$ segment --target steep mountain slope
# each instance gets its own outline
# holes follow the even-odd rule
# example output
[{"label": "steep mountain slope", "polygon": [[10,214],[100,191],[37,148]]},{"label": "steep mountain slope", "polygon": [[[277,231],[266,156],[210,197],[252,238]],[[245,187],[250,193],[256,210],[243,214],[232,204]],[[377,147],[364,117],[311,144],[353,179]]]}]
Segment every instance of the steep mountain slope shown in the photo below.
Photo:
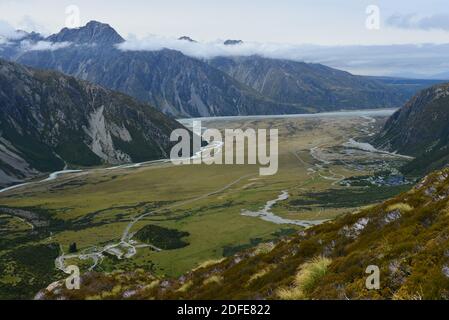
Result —
[{"label": "steep mountain slope", "polygon": [[309,112],[301,105],[280,103],[264,97],[254,90],[236,81],[224,73],[197,59],[188,57],[179,52],[171,50],[151,51],[121,51],[115,45],[123,40],[111,26],[96,22],[90,22],[84,27],[77,29],[63,29],[60,33],[51,36],[45,40],[55,43],[70,42],[71,46],[59,50],[47,51],[28,51],[16,56],[16,61],[30,66],[60,71],[130,95],[143,102],[149,102],[165,113],[182,117],[201,116],[298,113]]},{"label": "steep mountain slope", "polygon": [[68,74],[126,93],[144,102],[148,102],[158,107],[164,113],[182,117],[249,115],[254,114],[279,114],[308,112],[304,107],[289,104],[278,103],[265,98],[255,91],[239,83],[220,71],[198,60],[190,58],[177,51],[167,50],[149,52],[139,51],[128,51],[124,52],[113,47],[101,46],[92,47],[88,46],[75,46],[66,49],[54,51],[51,55],[43,51],[30,52],[17,59],[22,63],[46,69],[56,69]]},{"label": "steep mountain slope", "polygon": [[210,63],[239,81],[253,88],[263,95],[284,103],[296,103],[301,102],[309,106],[317,106],[320,110],[355,109],[385,107],[396,107],[405,101],[406,95],[396,88],[387,86],[380,82],[366,77],[354,76],[346,72],[330,68],[323,65],[264,58],[256,56],[249,57],[227,58],[223,57],[212,59]]},{"label": "steep mountain slope", "polygon": [[[144,102],[149,102],[165,113],[182,117],[301,113],[346,109],[392,107],[399,107],[410,97],[399,88],[383,84],[369,78],[352,76],[348,73],[319,65],[269,59],[259,57],[235,58],[217,58],[209,62],[193,58],[172,50],[148,51],[122,51],[116,46],[124,40],[113,28],[108,25],[93,21],[79,29],[64,29],[59,33],[44,39],[49,43],[63,44],[72,43],[68,47],[46,50],[34,50],[20,51],[20,46],[12,53],[6,49],[0,51],[0,55],[30,66],[60,71],[130,95]],[[228,45],[239,45],[239,41],[229,41]]]},{"label": "steep mountain slope", "polygon": [[[302,231],[292,237],[285,238],[279,242],[260,245],[256,248],[219,261],[210,261],[178,279],[159,279],[142,271],[116,273],[112,274],[88,273],[83,276],[81,290],[68,291],[61,285],[50,291],[41,291],[39,298],[90,299],[273,299],[449,299],[449,169],[431,174],[424,179],[413,189],[381,204],[340,218],[334,221]],[[366,284],[368,266],[377,266],[380,271],[380,290],[368,290]]]},{"label": "steep mountain slope", "polygon": [[0,186],[33,176],[41,172],[55,171],[64,168],[66,164],[76,166],[86,166],[146,161],[167,157],[172,145],[169,140],[172,130],[182,126],[177,122],[168,118],[148,105],[141,104],[129,97],[77,79],[56,72],[40,71],[23,67],[17,64],[0,60]]},{"label": "steep mountain slope", "polygon": [[404,167],[403,172],[411,174],[424,174],[432,170],[438,169],[446,165],[449,160],[449,83],[432,87],[421,92],[417,95],[389,119],[381,133],[376,138],[374,143],[380,147],[405,154],[415,156],[416,159]]}]

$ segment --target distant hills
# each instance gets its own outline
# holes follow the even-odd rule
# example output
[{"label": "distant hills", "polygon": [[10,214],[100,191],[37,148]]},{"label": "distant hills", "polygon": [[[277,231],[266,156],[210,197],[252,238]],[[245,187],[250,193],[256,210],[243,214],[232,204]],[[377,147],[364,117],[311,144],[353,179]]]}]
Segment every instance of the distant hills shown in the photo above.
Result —
[{"label": "distant hills", "polygon": [[[63,29],[58,33],[46,38],[40,37],[35,34],[27,40],[28,47],[43,41],[48,45],[48,49],[32,49],[23,50],[23,39],[11,42],[0,50],[0,56],[20,63],[39,68],[56,70],[130,95],[142,102],[148,102],[163,112],[178,117],[222,116],[243,115],[307,113],[344,109],[399,107],[415,93],[405,86],[396,86],[368,77],[356,76],[318,64],[309,64],[297,62],[264,58],[256,56],[242,58],[217,58],[209,61],[189,57],[180,52],[167,49],[155,51],[123,51],[118,47],[124,40],[111,26],[99,22],[91,21],[86,26],[75,29]],[[237,46],[243,42],[239,40],[228,40],[227,45]],[[183,37],[180,39],[190,42],[191,38]],[[52,44],[60,45],[52,48]]]},{"label": "distant hills", "polygon": [[210,64],[226,73],[238,81],[247,85],[266,97],[284,103],[296,103],[300,101],[305,106],[314,106],[319,111],[329,111],[339,109],[358,109],[382,107],[396,107],[401,105],[407,95],[403,87],[388,86],[385,82],[354,75],[319,64],[302,63],[293,61],[272,59],[256,56],[231,58],[225,57],[211,59]]},{"label": "distant hills", "polygon": [[126,95],[52,71],[39,71],[0,59],[0,187],[28,178],[36,176],[43,172],[62,170],[65,166],[84,167],[106,164],[118,164],[168,158],[172,145],[169,139],[172,130],[182,127],[180,124],[148,105],[140,103]]}]

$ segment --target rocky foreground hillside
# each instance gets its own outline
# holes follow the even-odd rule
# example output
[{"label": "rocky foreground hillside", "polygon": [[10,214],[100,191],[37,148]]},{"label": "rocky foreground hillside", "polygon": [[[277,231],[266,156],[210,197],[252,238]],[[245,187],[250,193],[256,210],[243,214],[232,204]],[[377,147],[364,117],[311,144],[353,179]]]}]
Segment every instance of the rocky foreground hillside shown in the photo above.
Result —
[{"label": "rocky foreground hillside", "polygon": [[[219,261],[208,261],[191,272],[177,279],[160,279],[139,270],[132,272],[118,272],[113,274],[89,273],[82,277],[81,290],[67,291],[60,286],[40,292],[37,297],[43,299],[231,299],[449,299],[449,168],[432,174],[425,178],[412,190],[383,203],[345,216],[334,221],[302,231],[296,235],[273,243],[262,244],[256,248]],[[366,289],[367,267],[373,265],[380,267],[380,290],[370,290]]]},{"label": "rocky foreground hillside", "polygon": [[148,105],[139,103],[129,97],[77,79],[55,72],[35,70],[12,63],[0,60],[0,186],[17,182],[37,175],[42,172],[48,172],[60,170],[67,166],[83,167],[107,164],[116,164],[152,160],[168,157],[172,145],[169,140],[171,131],[182,126]]},{"label": "rocky foreground hillside", "polygon": [[424,174],[433,170],[442,168],[448,164],[449,160],[449,84],[438,85],[422,91],[412,99],[389,119],[381,133],[376,137],[375,144],[381,148],[416,157],[416,159],[403,168],[404,172],[410,174]]}]

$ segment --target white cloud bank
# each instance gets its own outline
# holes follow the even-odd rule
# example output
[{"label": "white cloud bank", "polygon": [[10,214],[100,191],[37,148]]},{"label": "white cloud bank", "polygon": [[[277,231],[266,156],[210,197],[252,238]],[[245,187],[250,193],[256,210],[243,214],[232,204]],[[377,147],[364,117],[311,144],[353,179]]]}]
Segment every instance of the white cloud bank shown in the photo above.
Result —
[{"label": "white cloud bank", "polygon": [[20,45],[22,50],[25,51],[53,51],[66,48],[72,45],[70,42],[60,42],[56,43],[47,41],[44,41],[32,42],[25,40],[20,43]]},{"label": "white cloud bank", "polygon": [[[125,42],[119,45],[119,49],[126,51],[156,51],[164,49],[170,49],[179,51],[189,56],[202,59],[209,59],[222,56],[232,57],[257,55],[268,58],[314,63],[319,63],[356,74],[384,76],[399,76],[417,78],[449,78],[449,44],[423,44],[372,46],[329,46],[280,44],[270,43],[266,44],[251,42],[244,42],[243,44],[227,46],[221,41],[203,43],[199,42],[192,42],[155,36],[151,36],[141,39],[131,37]],[[447,75],[439,75],[448,71]]]},{"label": "white cloud bank", "polygon": [[281,59],[283,58],[288,59],[297,60],[302,58],[299,49],[303,46],[284,44],[267,44],[252,42],[245,42],[241,44],[233,45],[224,45],[224,41],[218,40],[214,42],[192,42],[188,41],[156,36],[149,36],[142,39],[132,37],[125,42],[118,45],[119,49],[126,51],[156,51],[164,49],[170,49],[182,52],[186,55],[193,57],[207,59],[222,56],[243,56],[260,55],[265,57]]},{"label": "white cloud bank", "polygon": [[9,42],[11,40],[19,40],[26,36],[26,32],[16,30],[8,23],[4,21],[0,20],[0,44],[4,44]]},{"label": "white cloud bank", "polygon": [[19,44],[21,50],[26,51],[52,51],[61,49],[66,48],[72,44],[68,42],[55,43],[47,41],[41,41],[33,42],[29,40],[21,40],[30,34],[26,32],[21,30],[17,30],[8,23],[0,19],[0,46],[6,46],[15,45]]}]

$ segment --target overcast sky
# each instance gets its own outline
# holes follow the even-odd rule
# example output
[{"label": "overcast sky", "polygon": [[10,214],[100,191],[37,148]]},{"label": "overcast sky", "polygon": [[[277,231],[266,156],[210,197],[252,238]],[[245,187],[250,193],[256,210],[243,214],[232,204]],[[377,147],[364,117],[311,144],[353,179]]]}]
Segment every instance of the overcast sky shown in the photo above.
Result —
[{"label": "overcast sky", "polygon": [[[379,1],[369,0],[316,0],[312,1],[296,0],[130,0],[0,0],[0,19],[8,22],[15,27],[39,29],[48,32],[56,32],[64,26],[67,17],[65,11],[68,5],[78,5],[82,24],[94,19],[111,24],[125,37],[129,34],[140,36],[155,34],[172,37],[183,35],[188,35],[198,40],[209,41],[217,39],[237,38],[248,41],[288,43],[296,44],[307,43],[330,45],[346,44],[388,44],[411,43],[447,43],[449,39],[449,8],[447,0],[383,0]],[[380,10],[380,30],[368,30],[365,25],[367,17],[366,10],[369,5],[377,5]]]},{"label": "overcast sky", "polygon": [[[0,0],[0,34],[9,27],[41,32],[45,34],[55,33],[72,21],[66,12],[67,8],[74,5],[80,10],[79,23],[83,25],[92,20],[108,23],[127,39],[126,47],[130,49],[153,50],[163,46],[182,51],[190,55],[205,57],[222,52],[223,48],[213,45],[219,39],[242,39],[247,44],[233,53],[255,53],[277,58],[288,58],[322,63],[358,74],[428,76],[449,72],[448,56],[449,52],[449,9],[448,0],[252,0],[54,0]],[[189,36],[203,43],[195,46],[172,40],[184,35]],[[303,48],[303,44],[327,46],[326,48]],[[379,23],[375,22],[379,8]]]}]

